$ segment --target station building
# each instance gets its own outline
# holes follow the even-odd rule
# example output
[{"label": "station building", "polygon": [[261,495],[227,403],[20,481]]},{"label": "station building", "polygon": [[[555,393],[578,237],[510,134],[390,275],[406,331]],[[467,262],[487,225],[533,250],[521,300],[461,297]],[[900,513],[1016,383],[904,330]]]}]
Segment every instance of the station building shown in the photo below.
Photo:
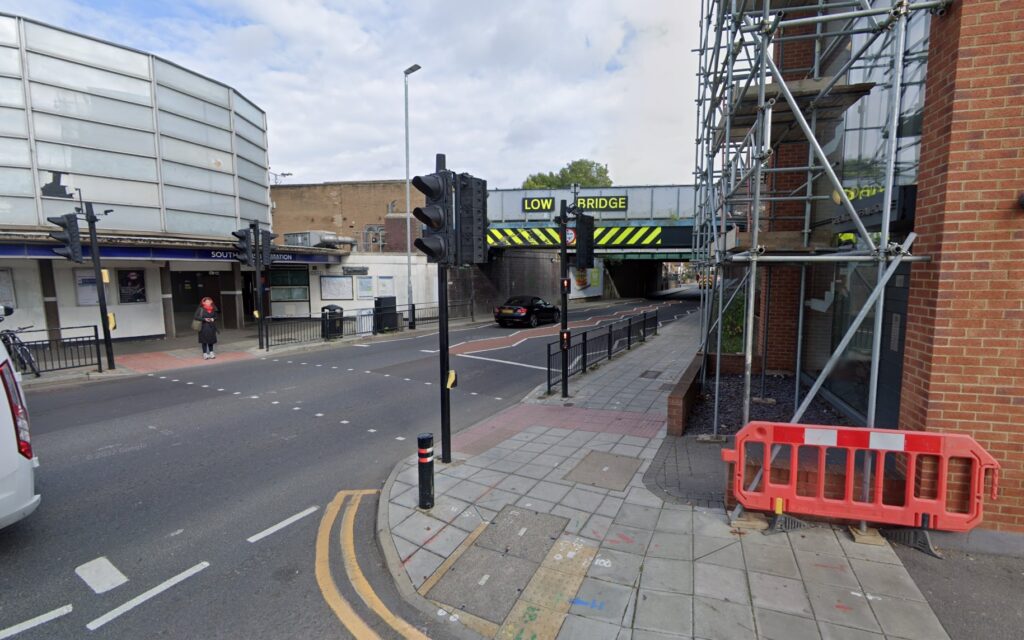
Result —
[{"label": "station building", "polygon": [[[186,328],[201,296],[215,297],[227,327],[243,327],[253,305],[254,273],[238,267],[230,233],[253,222],[270,228],[266,113],[233,88],[153,55],[12,15],[0,14],[0,302],[18,308],[17,324],[49,329],[98,323],[96,282],[89,261],[78,265],[52,254],[48,232],[58,230],[46,218],[72,212],[83,201],[92,202],[99,216],[99,255],[109,275],[105,296],[118,321],[114,339],[175,335]],[[345,251],[284,248],[275,257],[275,263],[337,265]],[[85,222],[80,224],[87,243]]]}]

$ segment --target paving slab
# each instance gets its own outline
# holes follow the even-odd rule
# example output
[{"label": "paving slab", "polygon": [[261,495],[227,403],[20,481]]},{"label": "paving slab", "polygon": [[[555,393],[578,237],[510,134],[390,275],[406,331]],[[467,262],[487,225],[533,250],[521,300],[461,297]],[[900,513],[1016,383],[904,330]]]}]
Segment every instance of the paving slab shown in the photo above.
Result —
[{"label": "paving slab", "polygon": [[658,520],[655,525],[655,530],[672,533],[689,534],[693,534],[693,529],[692,512],[688,510],[683,511],[679,510],[663,509],[659,512]]},{"label": "paving slab", "polygon": [[617,624],[613,624],[589,618],[573,615],[568,615],[565,620],[557,636],[557,640],[617,640],[621,627]]},{"label": "paving slab", "polygon": [[632,587],[590,578],[585,578],[572,602],[569,613],[618,625],[620,625],[634,591]]},{"label": "paving slab", "polygon": [[823,640],[884,640],[884,636],[879,633],[870,632],[825,622],[818,620],[818,626]]},{"label": "paving slab", "polygon": [[696,596],[693,603],[693,632],[696,637],[712,640],[756,640],[756,636],[753,615],[750,607],[732,602],[728,602],[706,597]]},{"label": "paving slab", "polygon": [[859,591],[860,584],[849,562],[845,557],[798,550],[795,554],[800,571],[804,580],[811,583],[848,587]]},{"label": "paving slab", "polygon": [[[927,603],[904,600],[883,596],[870,598],[869,603],[885,635],[914,640],[949,640],[949,637],[931,608]],[[971,612],[965,611],[964,615],[971,615]]]},{"label": "paving slab", "polygon": [[689,560],[693,560],[693,536],[682,534],[678,534],[661,531],[655,531],[651,539],[647,552],[650,557]]},{"label": "paving slab", "polygon": [[419,588],[437,569],[446,559],[423,548],[420,548],[404,561],[404,567],[414,587]]},{"label": "paving slab", "polygon": [[562,505],[575,509],[588,512],[595,512],[603,500],[605,496],[602,494],[578,487],[570,490],[561,501]]},{"label": "paving slab", "polygon": [[561,534],[567,523],[566,518],[540,513],[514,506],[507,506],[500,511],[477,539],[475,545],[501,553],[518,557],[540,564]]},{"label": "paving slab", "polygon": [[598,544],[578,536],[564,534],[554,544],[543,561],[543,566],[567,573],[582,575],[586,574],[587,570],[598,551]]},{"label": "paving slab", "polygon": [[801,529],[787,534],[793,549],[799,551],[808,551],[828,555],[839,556],[843,555],[843,550],[831,526],[813,526],[808,528]]},{"label": "paving slab", "polygon": [[[850,563],[864,591],[873,595],[883,595],[922,602],[926,600],[906,569],[902,566],[857,559],[851,559]],[[1024,589],[1021,594],[1024,599]]]},{"label": "paving slab", "polygon": [[641,567],[644,562],[643,556],[604,548],[600,548],[587,571],[587,576],[627,586],[635,586],[641,571]]},{"label": "paving slab", "polygon": [[[742,570],[746,569],[744,554],[742,546],[738,541],[730,542],[723,539],[711,538],[703,538],[694,536],[694,559],[704,563]],[[707,553],[702,553],[708,549],[715,549]]]},{"label": "paving slab", "polygon": [[551,509],[549,513],[567,518],[568,522],[565,527],[565,532],[572,534],[579,534],[591,514],[589,512],[571,508],[562,505],[558,505]]},{"label": "paving slab", "polygon": [[639,585],[641,589],[676,593],[689,595],[693,595],[693,563],[689,561],[658,558],[648,558],[644,561]]},{"label": "paving slab", "polygon": [[553,483],[546,480],[537,483],[526,495],[530,497],[541,499],[553,503],[559,503],[564,496],[571,490],[571,486]]},{"label": "paving slab", "polygon": [[879,633],[881,629],[864,595],[857,590],[848,588],[825,585],[817,585],[808,594],[816,620]]},{"label": "paving slab", "polygon": [[599,515],[595,513],[588,519],[582,528],[579,533],[585,537],[595,540],[599,542],[604,540],[613,521],[608,517]]},{"label": "paving slab", "polygon": [[762,545],[762,546],[745,555],[746,567],[749,571],[753,571],[797,579],[801,578],[794,555],[789,547]]},{"label": "paving slab", "polygon": [[605,496],[602,501],[601,505],[597,508],[597,514],[614,518],[624,503],[624,499],[611,496]]},{"label": "paving slab", "polygon": [[817,624],[814,620],[789,614],[771,610],[756,608],[755,615],[759,637],[763,640],[822,640]]},{"label": "paving slab", "polygon": [[474,544],[470,546],[427,593],[429,598],[452,606],[499,625],[503,622],[539,566],[539,564],[522,558],[503,554]]},{"label": "paving slab", "polygon": [[754,606],[773,611],[789,613],[810,618],[813,617],[813,612],[802,581],[752,571],[747,574]]},{"label": "paving slab", "polygon": [[700,562],[695,562],[694,567],[694,593],[698,595],[739,604],[750,605],[747,575],[744,571]]},{"label": "paving slab", "polygon": [[648,590],[639,590],[633,626],[635,630],[644,630],[670,634],[681,633],[688,636],[692,633],[693,625],[693,598],[689,596]]},{"label": "paving slab", "polygon": [[524,640],[524,638],[549,639],[555,638],[565,618],[565,614],[521,600],[515,604],[495,637],[500,640]]},{"label": "paving slab", "polygon": [[564,478],[580,484],[592,485],[610,490],[620,491],[625,490],[640,466],[642,461],[635,457],[591,450],[581,459]]},{"label": "paving slab", "polygon": [[422,512],[417,511],[401,522],[398,526],[394,527],[393,532],[403,538],[420,546],[423,546],[429,540],[437,535],[441,530],[447,526],[447,523],[432,517]]},{"label": "paving slab", "polygon": [[614,519],[616,523],[643,529],[654,530],[659,520],[662,510],[652,507],[635,504],[627,503],[622,505]]},{"label": "paving slab", "polygon": [[652,531],[630,527],[613,523],[609,528],[603,544],[604,547],[635,554],[644,555],[653,535]]}]

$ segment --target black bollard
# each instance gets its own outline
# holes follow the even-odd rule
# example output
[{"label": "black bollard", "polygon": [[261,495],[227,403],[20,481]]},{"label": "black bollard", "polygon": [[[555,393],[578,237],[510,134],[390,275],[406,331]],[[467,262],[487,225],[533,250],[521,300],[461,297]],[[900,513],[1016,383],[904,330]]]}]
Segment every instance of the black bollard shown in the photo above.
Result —
[{"label": "black bollard", "polygon": [[434,506],[433,455],[433,433],[422,433],[417,436],[419,483],[419,509],[430,509]]}]

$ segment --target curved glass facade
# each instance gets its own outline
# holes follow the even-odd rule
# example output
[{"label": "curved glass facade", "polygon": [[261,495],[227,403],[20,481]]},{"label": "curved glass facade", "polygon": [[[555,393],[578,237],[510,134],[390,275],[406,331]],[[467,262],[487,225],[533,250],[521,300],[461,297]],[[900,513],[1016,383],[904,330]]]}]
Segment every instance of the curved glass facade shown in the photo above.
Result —
[{"label": "curved glass facade", "polygon": [[270,209],[265,113],[231,88],[156,57],[14,16],[0,14],[0,224],[4,227],[51,227],[45,217],[70,212],[79,189],[84,200],[95,202],[97,210],[114,209],[98,223],[105,231],[222,238],[253,220],[269,225]]}]

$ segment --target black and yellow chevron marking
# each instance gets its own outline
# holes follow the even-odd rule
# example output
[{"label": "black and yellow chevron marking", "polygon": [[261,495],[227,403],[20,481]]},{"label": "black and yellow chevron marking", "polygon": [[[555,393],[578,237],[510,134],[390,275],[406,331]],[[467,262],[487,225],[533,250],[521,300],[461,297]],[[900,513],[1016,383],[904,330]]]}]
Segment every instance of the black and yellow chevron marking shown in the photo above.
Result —
[{"label": "black and yellow chevron marking", "polygon": [[[615,227],[597,227],[594,232],[595,243],[596,247],[640,247],[661,245],[662,226],[617,226]],[[538,228],[491,228],[488,232],[488,245],[496,247],[517,246],[539,246],[558,247],[560,240],[558,230],[553,227]]]}]

